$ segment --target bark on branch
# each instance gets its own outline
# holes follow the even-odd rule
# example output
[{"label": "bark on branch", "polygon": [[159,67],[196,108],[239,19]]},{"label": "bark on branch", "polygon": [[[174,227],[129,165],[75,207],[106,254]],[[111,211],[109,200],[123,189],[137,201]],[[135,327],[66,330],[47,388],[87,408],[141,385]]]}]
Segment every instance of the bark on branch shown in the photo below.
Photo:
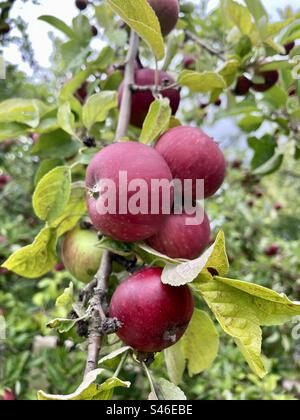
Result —
[{"label": "bark on branch", "polygon": [[208,52],[212,55],[216,56],[223,61],[225,61],[225,58],[221,52],[217,51],[213,48],[209,46],[203,41],[195,34],[192,32],[188,30],[186,30],[185,33],[187,38],[193,41],[202,48]]}]

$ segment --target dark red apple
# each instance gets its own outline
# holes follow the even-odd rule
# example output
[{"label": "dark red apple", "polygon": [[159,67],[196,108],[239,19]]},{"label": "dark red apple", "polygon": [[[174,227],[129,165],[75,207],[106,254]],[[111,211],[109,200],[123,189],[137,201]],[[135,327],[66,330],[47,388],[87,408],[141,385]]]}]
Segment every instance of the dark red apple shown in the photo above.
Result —
[{"label": "dark red apple", "polygon": [[[165,222],[159,232],[154,236],[150,238],[147,242],[151,247],[159,252],[172,258],[194,259],[198,257],[210,243],[210,238],[211,232],[209,220],[206,213],[204,211],[204,219],[201,224],[189,225],[188,222],[194,220],[195,215],[188,215],[185,213],[178,215],[173,214],[166,218]],[[201,212],[203,215],[203,211],[201,208]]]},{"label": "dark red apple", "polygon": [[0,190],[3,190],[7,184],[11,181],[11,177],[9,175],[3,174],[1,175],[0,176]]},{"label": "dark red apple", "polygon": [[110,316],[118,319],[123,325],[117,334],[124,342],[135,350],[141,352],[159,352],[175,344],[182,336],[186,330],[192,317],[194,309],[194,301],[190,290],[188,286],[172,287],[161,282],[162,269],[158,268],[146,268],[130,277],[118,287],[113,296],[110,308]]},{"label": "dark red apple", "polygon": [[[86,184],[90,191],[98,191],[95,195],[90,195],[88,199],[89,215],[95,227],[104,234],[110,236],[116,240],[127,242],[133,242],[147,239],[157,233],[163,224],[165,217],[163,209],[166,205],[172,207],[173,199],[173,193],[162,200],[162,189],[152,184],[164,180],[172,183],[172,175],[169,167],[160,154],[151,147],[135,142],[121,142],[106,147],[93,158],[87,169]],[[143,184],[142,190],[147,189],[142,203],[135,202],[136,195],[141,189],[138,185],[133,186],[131,192],[128,188],[133,182]],[[99,192],[99,186],[105,179],[114,184],[116,195],[112,189]],[[101,209],[115,203],[115,214],[111,211],[106,212]],[[135,203],[139,206],[144,204],[145,208],[141,211],[132,211],[132,207]],[[156,215],[152,210],[153,206],[157,207]],[[109,197],[104,200],[106,194],[109,193]],[[154,200],[156,194],[158,201]],[[106,201],[99,204],[101,200]]]},{"label": "dark red apple", "polygon": [[274,209],[278,211],[282,210],[283,207],[281,203],[277,203],[274,205]]},{"label": "dark red apple", "polygon": [[65,270],[65,267],[63,263],[60,263],[56,264],[54,268],[56,272],[61,272]]},{"label": "dark red apple", "polygon": [[87,283],[91,281],[96,273],[99,267],[103,251],[98,245],[99,243],[97,232],[91,229],[84,229],[76,228],[65,235],[62,247],[62,256],[63,264],[70,273],[81,282]]},{"label": "dark red apple", "polygon": [[218,98],[214,103],[215,106],[220,107],[222,105],[222,101],[221,98]]},{"label": "dark red apple", "polygon": [[[134,92],[132,96],[131,117],[131,124],[137,127],[141,128],[148,113],[151,104],[155,99],[151,90],[140,92]],[[140,69],[135,72],[135,84],[138,86],[154,86],[155,82],[155,71],[150,69]],[[162,91],[162,96],[170,99],[170,105],[172,109],[172,114],[175,115],[178,109],[180,101],[180,94],[178,90],[179,89],[171,88]],[[175,82],[171,76],[161,70],[159,73],[159,84],[164,87],[171,85]],[[122,100],[124,88],[124,83],[122,83],[119,89],[119,107]]]},{"label": "dark red apple", "polygon": [[183,60],[183,67],[186,69],[195,69],[196,65],[196,61],[194,56],[185,56]]},{"label": "dark red apple", "polygon": [[279,246],[275,244],[274,244],[270,246],[265,250],[265,255],[269,257],[273,257],[278,255],[280,250]]},{"label": "dark red apple", "polygon": [[240,169],[242,165],[242,162],[239,160],[234,160],[231,165],[232,169]]},{"label": "dark red apple", "polygon": [[94,38],[95,37],[98,35],[98,30],[96,26],[94,25],[92,25],[91,27],[91,31]]},{"label": "dark red apple", "polygon": [[234,90],[235,95],[239,96],[243,96],[247,95],[249,91],[253,84],[251,80],[250,80],[245,76],[240,76],[238,79],[236,86]]},{"label": "dark red apple", "polygon": [[[182,181],[187,180],[193,180],[192,194],[194,199],[201,199],[197,195],[196,180],[204,180],[204,191],[205,199],[215,194],[221,186],[225,178],[226,170],[226,162],[223,153],[217,144],[207,135],[201,129],[185,126],[180,126],[169,130],[160,138],[156,146],[156,150],[164,157],[170,168],[174,178]],[[187,194],[191,191],[186,191]]]},{"label": "dark red apple", "polygon": [[81,11],[86,9],[88,5],[88,0],[76,0],[75,5],[76,3],[76,7],[80,10],[81,10]]},{"label": "dark red apple", "polygon": [[292,50],[294,49],[295,45],[296,45],[294,41],[289,43],[288,43],[284,45],[286,55],[289,55]]},{"label": "dark red apple", "polygon": [[77,90],[75,93],[75,97],[77,97],[82,104],[84,103],[87,97],[88,93],[88,83],[86,80]]},{"label": "dark red apple", "polygon": [[272,88],[278,82],[279,78],[279,74],[277,70],[270,70],[272,71],[268,71],[258,72],[256,75],[263,78],[265,82],[261,83],[253,83],[252,88],[257,92],[265,92]]},{"label": "dark red apple", "polygon": [[162,34],[165,36],[169,34],[175,27],[177,23],[179,17],[179,13],[180,9],[178,0],[148,0],[149,3],[154,10],[157,16],[160,23]]}]

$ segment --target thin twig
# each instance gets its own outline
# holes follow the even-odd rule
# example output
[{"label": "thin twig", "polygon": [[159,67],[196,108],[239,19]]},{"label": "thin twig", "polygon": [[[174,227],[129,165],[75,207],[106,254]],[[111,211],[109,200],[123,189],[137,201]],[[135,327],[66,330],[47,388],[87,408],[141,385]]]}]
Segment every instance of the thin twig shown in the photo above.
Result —
[{"label": "thin twig", "polygon": [[[85,372],[85,376],[97,367],[98,360],[101,347],[102,337],[102,326],[106,319],[105,312],[105,308],[107,304],[106,299],[109,283],[109,278],[112,271],[112,266],[113,254],[106,250],[102,256],[100,266],[94,280],[90,285],[85,288],[87,292],[93,291],[94,294],[90,301],[91,315],[91,319],[89,328],[88,343],[88,353]],[[116,133],[116,141],[127,135],[131,114],[131,105],[132,93],[130,87],[134,82],[134,70],[136,57],[138,53],[139,41],[138,35],[133,30],[131,33],[129,47],[126,62],[124,82],[124,90]],[[111,320],[115,322],[116,328],[118,325],[117,320]]]},{"label": "thin twig", "polygon": [[226,61],[225,58],[221,52],[217,51],[213,48],[209,46],[203,41],[195,34],[192,32],[188,30],[186,30],[185,33],[188,39],[189,39],[193,41],[212,55],[214,55],[216,56],[223,61]]}]

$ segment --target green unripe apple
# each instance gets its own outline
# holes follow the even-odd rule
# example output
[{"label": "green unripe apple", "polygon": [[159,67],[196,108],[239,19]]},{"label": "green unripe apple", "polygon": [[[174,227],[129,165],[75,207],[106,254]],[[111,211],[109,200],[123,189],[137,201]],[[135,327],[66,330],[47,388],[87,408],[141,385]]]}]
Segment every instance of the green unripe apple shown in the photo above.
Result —
[{"label": "green unripe apple", "polygon": [[67,270],[76,278],[80,281],[86,283],[90,282],[98,271],[103,251],[99,246],[99,239],[96,231],[90,229],[88,230],[83,230],[79,228],[78,227],[66,234],[63,242],[62,251],[62,259]]}]

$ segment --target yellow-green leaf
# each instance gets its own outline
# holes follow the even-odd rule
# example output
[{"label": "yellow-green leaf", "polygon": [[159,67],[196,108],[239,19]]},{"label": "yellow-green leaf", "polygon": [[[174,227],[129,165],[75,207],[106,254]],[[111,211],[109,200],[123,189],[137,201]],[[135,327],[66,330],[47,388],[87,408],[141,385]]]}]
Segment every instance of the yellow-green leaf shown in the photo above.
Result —
[{"label": "yellow-green leaf", "polygon": [[164,352],[165,361],[169,378],[174,384],[178,385],[182,381],[182,377],[185,370],[186,364],[185,356],[182,344],[182,340],[181,340],[173,346],[167,348]]},{"label": "yellow-green leaf", "polygon": [[68,203],[65,208],[62,215],[52,222],[52,227],[57,229],[57,236],[58,238],[62,236],[67,232],[73,229],[81,218],[86,212],[86,192],[84,187],[73,185],[71,190],[71,194]]},{"label": "yellow-green leaf", "polygon": [[185,334],[182,339],[183,352],[187,363],[189,375],[192,376],[200,373],[210,368],[218,354],[219,348],[219,334],[213,322],[206,312],[196,309],[194,312],[193,317]]},{"label": "yellow-green leaf", "polygon": [[86,103],[83,108],[82,115],[83,123],[87,129],[91,129],[92,126],[97,122],[101,122],[105,120],[110,110],[117,107],[118,102],[117,99],[117,93],[114,91],[104,91],[90,97]]},{"label": "yellow-green leaf", "polygon": [[4,101],[0,103],[0,123],[19,123],[24,124],[33,128],[38,127],[41,115],[39,101],[31,99],[23,99],[17,98],[15,99],[9,99]]},{"label": "yellow-green leaf", "polygon": [[201,73],[195,71],[187,70],[183,70],[180,75],[178,81],[179,84],[188,87],[192,92],[207,93],[215,89],[226,89],[226,83],[223,77],[219,74],[215,72],[210,71],[206,71]]},{"label": "yellow-green leaf", "polygon": [[69,167],[59,166],[47,173],[39,182],[33,196],[33,205],[36,215],[42,220],[51,223],[59,217],[61,216],[65,209],[69,200],[71,191],[71,171]]},{"label": "yellow-green leaf", "polygon": [[187,398],[182,390],[178,387],[172,383],[163,378],[160,378],[157,382],[158,392],[160,399],[169,401],[174,400],[179,401],[183,401],[187,400]]},{"label": "yellow-green leaf", "polygon": [[225,1],[226,5],[226,9],[228,14],[228,16],[235,26],[239,29],[242,34],[246,34],[247,35],[251,33],[253,26],[251,14],[248,8],[232,0],[227,0]]},{"label": "yellow-green leaf", "polygon": [[73,113],[72,114],[71,106],[69,102],[64,102],[66,103],[61,104],[58,109],[57,119],[59,127],[61,128],[69,134],[73,136],[76,136],[75,129],[75,117]]},{"label": "yellow-green leaf", "polygon": [[3,267],[17,274],[26,278],[37,278],[42,276],[52,269],[56,262],[56,254],[55,256],[57,239],[55,230],[48,228],[44,228],[39,234],[31,245],[29,245],[15,252],[3,265]]},{"label": "yellow-green leaf", "polygon": [[193,282],[203,271],[212,276],[210,273],[213,269],[218,275],[226,275],[229,270],[229,266],[227,254],[226,255],[225,238],[224,233],[220,231],[214,244],[200,257],[194,260],[184,262],[178,265],[171,264],[167,264],[162,275],[162,281],[164,284],[168,284],[172,286],[181,286]]},{"label": "yellow-green leaf", "polygon": [[74,287],[73,283],[70,283],[69,287],[65,289],[63,294],[57,298],[56,302],[56,306],[59,307],[65,307],[73,303],[74,301]]},{"label": "yellow-green leaf", "polygon": [[147,116],[144,122],[140,138],[140,142],[145,144],[149,144],[154,142],[169,126],[172,111],[170,106],[170,102],[168,98],[161,98],[163,99],[158,99],[153,102],[152,103]]},{"label": "yellow-green leaf", "polygon": [[99,377],[103,374],[104,370],[102,369],[98,369],[89,373],[86,377],[83,382],[73,394],[67,395],[53,395],[47,394],[42,391],[38,391],[38,400],[58,401],[85,400],[107,400],[111,399],[114,388],[118,387],[122,387],[129,388],[131,383],[122,381],[117,378],[112,378],[108,379],[100,385],[96,383]]},{"label": "yellow-green leaf", "polygon": [[159,22],[157,17],[154,11],[149,4],[147,0],[107,0],[112,9],[147,43],[152,50],[158,60],[164,59],[164,43]]}]

